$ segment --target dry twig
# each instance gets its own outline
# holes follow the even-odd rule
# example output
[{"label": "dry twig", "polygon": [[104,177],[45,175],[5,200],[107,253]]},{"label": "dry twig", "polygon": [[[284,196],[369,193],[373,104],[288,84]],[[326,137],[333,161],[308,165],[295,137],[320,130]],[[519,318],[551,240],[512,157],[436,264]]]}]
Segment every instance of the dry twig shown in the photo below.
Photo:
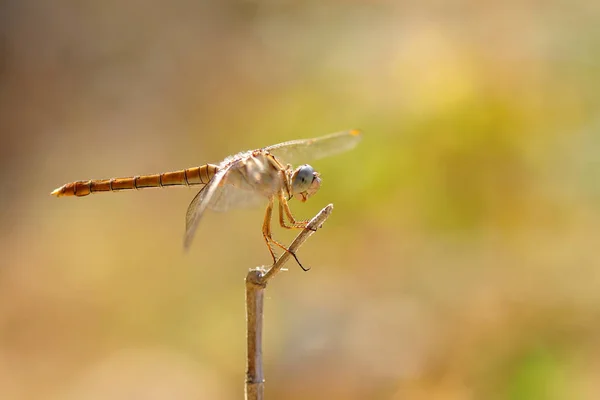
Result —
[{"label": "dry twig", "polygon": [[290,252],[284,252],[279,258],[276,263],[267,270],[261,268],[250,270],[246,278],[246,307],[247,329],[247,367],[245,389],[246,400],[264,400],[264,379],[262,353],[262,338],[264,294],[267,283],[278,273],[294,252],[322,225],[332,212],[334,206],[330,204],[318,213],[300,233],[289,247]]}]

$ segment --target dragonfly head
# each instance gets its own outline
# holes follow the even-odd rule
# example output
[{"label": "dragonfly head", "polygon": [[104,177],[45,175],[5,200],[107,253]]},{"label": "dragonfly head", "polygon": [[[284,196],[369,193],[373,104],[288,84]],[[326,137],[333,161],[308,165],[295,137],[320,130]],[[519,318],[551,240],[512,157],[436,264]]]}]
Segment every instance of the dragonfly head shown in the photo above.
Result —
[{"label": "dragonfly head", "polygon": [[292,175],[292,195],[302,202],[304,202],[318,191],[321,184],[321,180],[318,173],[309,165],[305,164],[295,169]]}]

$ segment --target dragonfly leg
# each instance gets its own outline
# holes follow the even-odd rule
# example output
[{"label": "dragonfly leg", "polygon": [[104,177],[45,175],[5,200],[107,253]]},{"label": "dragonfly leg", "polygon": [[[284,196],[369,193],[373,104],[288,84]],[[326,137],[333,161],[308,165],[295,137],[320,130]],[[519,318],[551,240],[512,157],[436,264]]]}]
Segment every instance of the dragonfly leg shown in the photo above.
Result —
[{"label": "dragonfly leg", "polygon": [[277,259],[274,252],[270,242],[271,238],[271,223],[273,204],[273,199],[271,196],[269,199],[269,203],[266,210],[262,230],[264,238],[270,253],[273,259],[273,263],[275,263]]},{"label": "dragonfly leg", "polygon": [[272,256],[275,264],[277,259],[273,250],[272,245],[276,245],[291,255],[302,269],[303,271],[307,271],[311,268],[305,268],[301,263],[295,253],[291,251],[285,246],[272,238],[271,229],[271,222],[273,205],[274,205],[273,197],[270,197],[265,216],[263,224],[263,236],[266,242],[268,248]]},{"label": "dragonfly leg", "polygon": [[[280,191],[279,198],[279,222],[282,227],[288,229],[305,229],[307,226],[309,221],[305,220],[298,221],[294,218],[292,213],[289,207],[289,205],[284,195]],[[290,223],[289,225],[285,222],[284,215],[289,219]]]},{"label": "dragonfly leg", "polygon": [[310,268],[305,268],[299,260],[295,253],[291,251],[285,246],[274,239],[273,238],[269,238],[270,242],[279,247],[283,250],[287,252],[294,258],[297,263],[301,268],[305,272],[310,270]]},{"label": "dragonfly leg", "polygon": [[279,202],[279,222],[281,227],[288,229],[303,229],[303,227],[294,225],[293,222],[290,226],[285,220],[284,215],[284,209],[282,203],[283,202]]}]

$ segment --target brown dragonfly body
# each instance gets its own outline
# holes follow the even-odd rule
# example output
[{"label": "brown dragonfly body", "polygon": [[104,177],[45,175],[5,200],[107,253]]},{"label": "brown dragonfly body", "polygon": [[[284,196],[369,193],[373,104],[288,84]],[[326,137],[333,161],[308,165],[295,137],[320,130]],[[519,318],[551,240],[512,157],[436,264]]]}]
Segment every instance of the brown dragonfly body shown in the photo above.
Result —
[{"label": "brown dragonfly body", "polygon": [[68,183],[54,190],[51,194],[58,197],[67,196],[75,196],[80,197],[95,193],[103,192],[164,187],[175,186],[181,186],[204,185],[208,183],[216,173],[218,166],[211,164],[207,164],[202,166],[190,168],[182,170],[150,175],[144,175],[131,177],[96,180],[79,181]]},{"label": "brown dragonfly body", "polygon": [[[359,130],[350,130],[312,139],[304,139],[286,142],[251,151],[243,152],[225,159],[218,165],[212,164],[159,174],[110,179],[77,181],[65,184],[50,193],[57,197],[74,196],[81,197],[96,193],[162,187],[204,185],[189,205],[186,216],[186,232],[184,244],[188,248],[204,212],[208,209],[216,211],[225,211],[229,209],[268,201],[262,231],[272,257],[276,260],[272,245],[289,252],[287,248],[271,237],[271,219],[275,200],[279,202],[279,222],[282,227],[304,229],[307,225],[307,221],[296,221],[288,205],[289,200],[294,197],[303,202],[318,191],[321,181],[318,174],[311,166],[304,164],[293,170],[290,164],[283,163],[311,159],[317,159],[351,149],[357,144],[361,136]],[[294,253],[290,253],[300,264]]]}]

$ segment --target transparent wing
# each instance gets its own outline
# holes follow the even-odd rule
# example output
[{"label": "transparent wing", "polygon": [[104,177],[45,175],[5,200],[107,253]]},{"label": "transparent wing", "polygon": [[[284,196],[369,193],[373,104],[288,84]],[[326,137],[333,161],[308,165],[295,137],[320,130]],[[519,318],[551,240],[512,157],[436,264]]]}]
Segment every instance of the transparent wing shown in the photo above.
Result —
[{"label": "transparent wing", "polygon": [[313,160],[322,158],[352,149],[361,139],[361,131],[354,129],[352,130],[344,131],[331,134],[317,138],[295,140],[281,143],[264,148],[284,163],[290,163],[294,165],[304,163],[309,160]]},{"label": "transparent wing", "polygon": [[[261,193],[257,192],[251,184],[245,180],[239,168],[243,163],[231,163],[229,166],[218,171],[209,183],[200,190],[188,207],[186,215],[186,232],[184,242],[184,247],[186,250],[190,246],[200,221],[207,208],[217,212],[224,212],[234,208],[245,208],[257,206],[265,203],[265,197]],[[273,184],[273,182],[264,182],[265,185]],[[267,186],[272,190],[271,186]]]},{"label": "transparent wing", "polygon": [[254,191],[241,187],[234,186],[226,183],[218,187],[209,203],[208,208],[216,212],[225,212],[232,209],[243,208],[248,208],[255,207],[262,204],[266,204],[266,200],[264,196]]},{"label": "transparent wing", "polygon": [[200,191],[194,198],[188,207],[186,214],[186,230],[184,240],[184,249],[188,249],[190,246],[200,221],[212,198],[228,170],[226,167],[217,172],[207,185],[203,187]]},{"label": "transparent wing", "polygon": [[228,170],[225,176],[209,202],[208,208],[214,211],[221,212],[229,210],[233,208],[246,208],[255,206],[259,204],[265,204],[265,197],[276,192],[282,185],[281,176],[277,171],[265,167],[264,162],[259,161],[262,157],[252,160],[255,157],[251,156],[249,160],[242,157],[228,166]]}]

